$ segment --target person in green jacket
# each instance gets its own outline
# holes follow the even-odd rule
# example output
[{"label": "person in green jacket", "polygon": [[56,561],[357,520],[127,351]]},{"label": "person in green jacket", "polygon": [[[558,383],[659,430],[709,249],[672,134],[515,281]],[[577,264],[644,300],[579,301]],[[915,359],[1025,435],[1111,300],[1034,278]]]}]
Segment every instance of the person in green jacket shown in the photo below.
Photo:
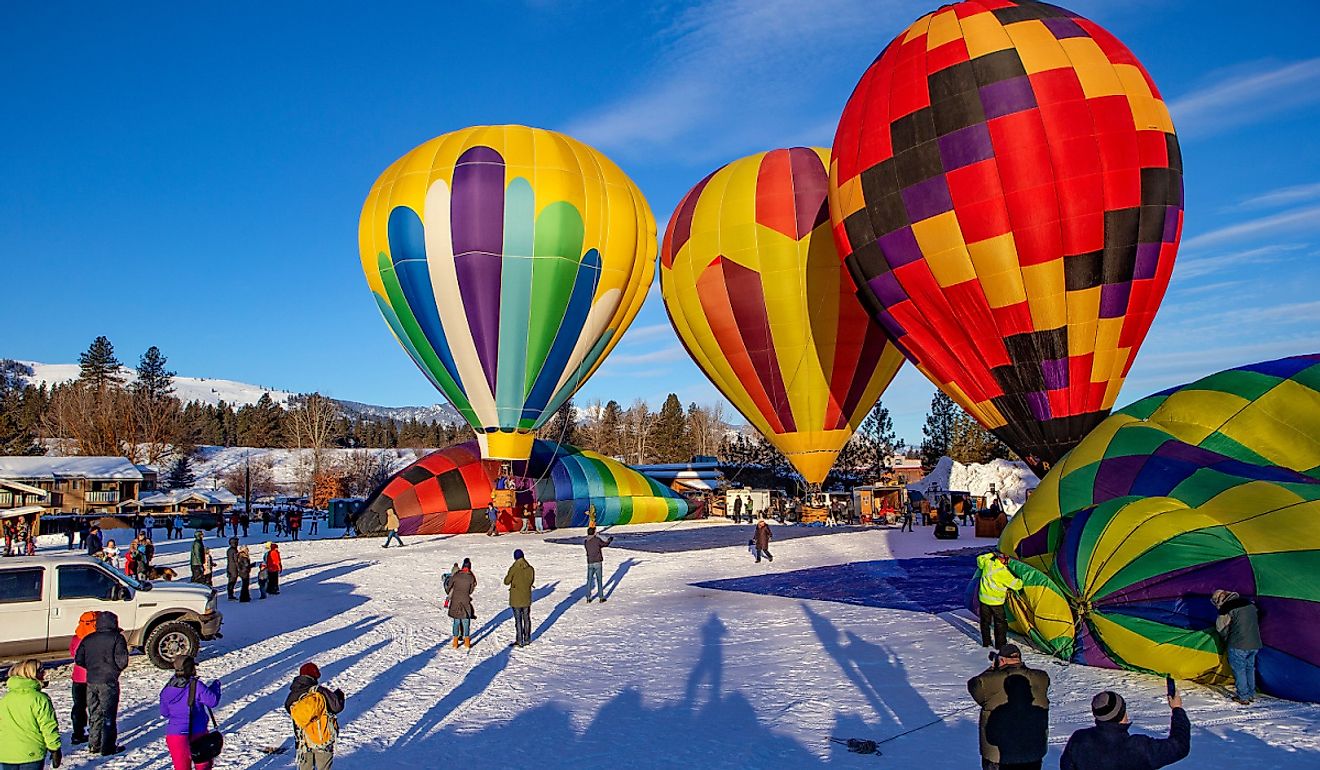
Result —
[{"label": "person in green jacket", "polygon": [[531,620],[530,615],[531,593],[535,575],[534,569],[525,559],[522,549],[515,549],[514,560],[504,579],[504,584],[509,586],[509,602],[514,615],[516,631],[516,639],[510,646],[525,647],[531,641]]},{"label": "person in green jacket", "polygon": [[62,762],[61,741],[55,710],[49,696],[43,692],[44,674],[39,661],[30,659],[16,664],[9,670],[8,691],[0,700],[0,770],[42,770],[49,752],[52,768],[59,768]]},{"label": "person in green jacket", "polygon": [[982,646],[989,647],[991,643],[991,628],[993,624],[994,645],[997,650],[1006,644],[1007,623],[1004,607],[1008,590],[1019,591],[1024,587],[1022,581],[1013,575],[1008,567],[1009,557],[1003,553],[989,552],[977,556],[977,564],[981,574],[978,597],[980,606],[979,618]]},{"label": "person in green jacket", "polygon": [[207,550],[204,543],[204,532],[197,530],[191,547],[190,560],[191,582],[200,584],[206,582],[206,562]]}]

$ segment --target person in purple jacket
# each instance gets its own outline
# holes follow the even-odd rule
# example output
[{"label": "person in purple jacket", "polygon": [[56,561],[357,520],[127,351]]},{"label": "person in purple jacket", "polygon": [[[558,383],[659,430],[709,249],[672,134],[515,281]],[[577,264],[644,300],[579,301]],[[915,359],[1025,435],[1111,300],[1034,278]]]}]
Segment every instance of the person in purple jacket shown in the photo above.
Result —
[{"label": "person in purple jacket", "polygon": [[221,695],[221,682],[217,679],[206,685],[196,675],[196,665],[193,656],[179,656],[174,662],[175,673],[160,693],[160,715],[167,719],[166,743],[175,770],[211,770],[211,761],[193,764],[191,756],[191,741],[208,733],[208,709],[218,706]]}]

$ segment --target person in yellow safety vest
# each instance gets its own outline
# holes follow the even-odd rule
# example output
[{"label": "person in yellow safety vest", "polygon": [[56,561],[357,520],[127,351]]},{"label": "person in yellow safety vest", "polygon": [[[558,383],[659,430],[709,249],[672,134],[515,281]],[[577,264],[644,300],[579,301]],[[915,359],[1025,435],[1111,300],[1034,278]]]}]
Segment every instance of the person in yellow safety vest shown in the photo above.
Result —
[{"label": "person in yellow safety vest", "polygon": [[1009,590],[1020,591],[1023,587],[1023,582],[1008,569],[1009,557],[1003,553],[989,552],[978,556],[977,565],[981,572],[978,597],[980,606],[979,618],[982,646],[988,648],[991,644],[991,628],[993,624],[994,644],[996,649],[1003,647],[1006,642],[1007,625],[1004,604]]}]

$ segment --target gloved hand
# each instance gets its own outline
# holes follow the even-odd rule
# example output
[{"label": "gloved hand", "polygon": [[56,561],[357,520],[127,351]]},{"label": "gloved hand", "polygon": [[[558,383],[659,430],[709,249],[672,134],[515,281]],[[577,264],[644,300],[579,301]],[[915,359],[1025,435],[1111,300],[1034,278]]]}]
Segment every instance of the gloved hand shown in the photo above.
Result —
[{"label": "gloved hand", "polygon": [[59,768],[62,763],[62,753],[61,749],[56,749],[50,752],[51,768]]},{"label": "gloved hand", "polygon": [[342,689],[337,689],[334,693],[339,701],[342,703],[345,699],[345,695]]}]

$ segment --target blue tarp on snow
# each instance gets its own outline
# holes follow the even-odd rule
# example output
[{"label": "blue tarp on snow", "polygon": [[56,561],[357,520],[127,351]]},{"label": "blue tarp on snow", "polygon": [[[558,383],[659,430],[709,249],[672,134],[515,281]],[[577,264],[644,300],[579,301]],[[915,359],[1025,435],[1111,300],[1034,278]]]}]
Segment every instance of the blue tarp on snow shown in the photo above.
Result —
[{"label": "blue tarp on snow", "polygon": [[826,600],[873,607],[937,613],[960,609],[964,606],[963,593],[976,568],[974,555],[858,562],[740,578],[699,582],[695,586],[800,599]]}]

